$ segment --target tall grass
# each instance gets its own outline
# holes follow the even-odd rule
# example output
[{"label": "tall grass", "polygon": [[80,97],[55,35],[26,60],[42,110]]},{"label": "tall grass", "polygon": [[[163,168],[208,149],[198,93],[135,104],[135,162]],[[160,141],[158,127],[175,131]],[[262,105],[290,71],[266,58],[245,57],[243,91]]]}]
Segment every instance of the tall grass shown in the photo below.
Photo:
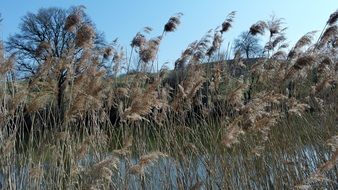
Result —
[{"label": "tall grass", "polygon": [[[259,21],[251,27],[248,35],[263,35],[268,31],[269,39],[265,47],[268,56],[251,64],[237,54],[231,63],[221,59],[209,64],[212,56],[222,57],[219,50],[224,36],[234,22],[235,12],[230,13],[222,24],[195,42],[191,43],[177,60],[173,72],[163,68],[158,72],[153,73],[161,43],[166,33],[175,31],[179,26],[182,14],[173,15],[164,26],[163,33],[157,37],[148,39],[142,32],[137,33],[131,44],[132,49],[129,56],[125,56],[124,50],[115,44],[99,51],[91,45],[95,34],[91,26],[81,22],[81,12],[76,12],[68,17],[64,28],[76,36],[74,47],[82,47],[79,57],[73,58],[74,50],[70,49],[67,57],[59,58],[47,55],[48,59],[29,80],[15,80],[15,56],[6,57],[1,45],[0,70],[1,83],[0,126],[0,186],[5,189],[191,189],[278,189],[295,188],[306,189],[319,186],[334,189],[338,187],[336,174],[337,150],[337,94],[338,67],[336,43],[337,13],[331,15],[317,42],[313,43],[314,32],[306,33],[287,53],[282,19],[273,18],[267,21]],[[49,44],[41,44],[37,50],[37,54],[49,48]],[[112,63],[112,67],[102,67],[102,63],[107,60]],[[137,63],[135,72],[131,72],[132,63]],[[117,76],[124,67],[126,75]],[[148,26],[143,32],[151,32]]]}]

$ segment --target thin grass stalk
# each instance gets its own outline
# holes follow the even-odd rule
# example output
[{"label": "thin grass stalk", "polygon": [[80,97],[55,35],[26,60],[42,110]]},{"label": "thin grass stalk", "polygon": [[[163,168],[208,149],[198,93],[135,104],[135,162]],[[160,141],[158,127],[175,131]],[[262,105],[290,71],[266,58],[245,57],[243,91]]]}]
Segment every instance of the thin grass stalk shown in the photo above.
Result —
[{"label": "thin grass stalk", "polygon": [[321,39],[328,25],[328,23],[326,23],[321,31],[321,32],[314,46],[312,52],[311,50],[311,54],[312,54],[316,51],[319,46],[320,39]]},{"label": "thin grass stalk", "polygon": [[[156,59],[156,61],[156,69],[157,67],[156,73],[158,73],[158,67],[159,61],[158,63],[158,58],[159,46],[156,51],[156,58],[155,60],[152,61],[151,68],[151,73],[153,70],[153,66]],[[166,33],[163,29],[162,35],[161,33],[160,39],[162,40],[164,36]]]},{"label": "thin grass stalk", "polygon": [[134,46],[132,46],[130,54],[128,61],[127,68],[127,72],[126,72],[128,76],[129,72],[130,66],[133,53],[134,49]]}]

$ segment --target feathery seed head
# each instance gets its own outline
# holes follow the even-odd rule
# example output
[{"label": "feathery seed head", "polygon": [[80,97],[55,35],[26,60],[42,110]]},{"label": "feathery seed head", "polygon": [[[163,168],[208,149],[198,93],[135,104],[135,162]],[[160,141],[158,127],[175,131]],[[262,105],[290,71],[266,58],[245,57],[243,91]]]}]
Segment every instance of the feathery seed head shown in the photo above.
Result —
[{"label": "feathery seed head", "polygon": [[270,20],[267,21],[267,29],[268,29],[270,33],[270,37],[274,36],[274,35],[282,32],[287,29],[285,28],[281,28],[281,27],[283,23],[283,19],[281,18],[277,18],[273,15],[272,15]]},{"label": "feathery seed head", "polygon": [[151,27],[147,26],[145,27],[144,27],[143,31],[148,34],[153,30]]},{"label": "feathery seed head", "polygon": [[215,32],[212,44],[212,46],[207,50],[206,55],[210,57],[213,55],[215,51],[219,49],[223,40],[222,37],[221,33],[217,32]]},{"label": "feathery seed head", "polygon": [[181,13],[179,13],[174,16],[170,17],[169,21],[165,24],[164,29],[165,32],[172,32],[176,30],[178,26],[181,22],[180,20],[182,15],[184,14]]},{"label": "feathery seed head", "polygon": [[300,57],[296,60],[296,62],[293,66],[293,68],[297,70],[301,70],[304,67],[308,65],[311,65],[317,60],[313,57],[315,56],[307,55],[306,56]]},{"label": "feathery seed head", "polygon": [[78,6],[80,7],[77,7],[75,11],[66,18],[64,29],[69,32],[73,31],[76,27],[76,26],[80,24],[82,19],[83,9],[86,7],[82,6]]},{"label": "feathery seed head", "polygon": [[274,48],[278,47],[276,46],[287,39],[286,38],[284,35],[280,35],[278,36],[274,39],[272,43],[272,47]]},{"label": "feathery seed head", "polygon": [[90,45],[95,34],[93,28],[88,24],[83,24],[78,30],[76,34],[76,42],[75,42],[77,47],[83,47],[87,45]]},{"label": "feathery seed head", "polygon": [[72,14],[68,16],[66,20],[65,27],[64,27],[66,31],[72,31],[74,27],[75,26],[80,23],[81,19],[81,17],[77,14]]},{"label": "feathery seed head", "polygon": [[104,59],[107,59],[113,54],[114,50],[112,47],[108,47],[104,49],[103,55]]},{"label": "feathery seed head", "polygon": [[0,62],[0,75],[2,75],[11,70],[11,68],[12,70],[15,62],[16,57],[15,54],[11,54],[11,56],[6,60],[2,62]]},{"label": "feathery seed head", "polygon": [[335,24],[338,19],[338,10],[335,11],[335,12],[331,14],[327,22],[327,24],[331,26]]},{"label": "feathery seed head", "polygon": [[273,59],[285,59],[287,56],[285,52],[280,50],[280,51],[275,52],[272,56]]},{"label": "feathery seed head", "polygon": [[312,31],[307,33],[299,39],[295,45],[294,49],[299,49],[307,45],[310,45],[312,42],[314,36],[317,31]]},{"label": "feathery seed head", "polygon": [[128,97],[128,89],[126,88],[119,87],[121,88],[117,88],[116,91],[116,95],[119,97]]},{"label": "feathery seed head", "polygon": [[265,31],[265,30],[267,27],[267,26],[266,22],[262,21],[258,21],[258,22],[254,24],[250,27],[250,31],[249,31],[251,35],[255,35],[254,36],[258,34],[264,35]]},{"label": "feathery seed head", "polygon": [[337,25],[333,25],[326,29],[321,38],[319,44],[319,46],[322,46],[331,40],[333,36],[337,35],[338,33],[338,27]]},{"label": "feathery seed head", "polygon": [[217,49],[213,46],[212,46],[207,50],[206,55],[209,57],[211,57]]},{"label": "feathery seed head", "polygon": [[144,35],[139,32],[138,32],[133,39],[130,45],[134,48],[135,47],[142,48],[146,42],[146,39]]},{"label": "feathery seed head", "polygon": [[230,12],[227,16],[226,20],[222,23],[222,28],[220,32],[222,32],[220,33],[226,32],[231,28],[232,24],[232,23],[234,20],[236,13],[236,11],[231,11],[233,12]]},{"label": "feathery seed head", "polygon": [[155,60],[157,51],[158,51],[159,46],[161,41],[161,37],[157,37],[157,38],[152,39],[147,42],[143,48],[141,48],[140,55],[141,60],[146,63],[149,63],[147,62],[151,61]]}]

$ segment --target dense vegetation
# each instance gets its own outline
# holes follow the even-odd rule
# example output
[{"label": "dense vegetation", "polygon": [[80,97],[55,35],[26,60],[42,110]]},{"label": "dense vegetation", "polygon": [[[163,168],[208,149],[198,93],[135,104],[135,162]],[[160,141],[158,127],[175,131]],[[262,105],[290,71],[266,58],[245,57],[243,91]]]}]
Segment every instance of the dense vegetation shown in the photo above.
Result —
[{"label": "dense vegetation", "polygon": [[71,39],[61,56],[55,53],[53,43],[47,40],[34,45],[32,54],[39,63],[26,78],[18,79],[16,66],[20,65],[14,54],[7,57],[3,45],[1,46],[0,69],[0,99],[0,183],[3,189],[155,189],[285,189],[290,188],[309,189],[313,187],[337,188],[338,135],[337,89],[338,71],[337,49],[338,41],[338,11],[331,14],[318,39],[314,41],[314,32],[307,33],[287,52],[284,22],[276,17],[253,24],[246,36],[269,35],[261,57],[251,61],[242,58],[239,51],[231,61],[225,59],[220,50],[223,37],[231,27],[236,14],[232,11],[221,25],[187,47],[175,63],[175,69],[171,71],[164,68],[154,72],[158,67],[157,54],[165,34],[175,31],[179,25],[182,14],[175,15],[168,20],[160,36],[148,39],[151,29],[147,27],[132,39],[130,56],[126,56],[117,43],[99,46],[95,42],[97,35],[93,26],[84,16],[84,10],[79,7],[66,14],[61,32]]}]

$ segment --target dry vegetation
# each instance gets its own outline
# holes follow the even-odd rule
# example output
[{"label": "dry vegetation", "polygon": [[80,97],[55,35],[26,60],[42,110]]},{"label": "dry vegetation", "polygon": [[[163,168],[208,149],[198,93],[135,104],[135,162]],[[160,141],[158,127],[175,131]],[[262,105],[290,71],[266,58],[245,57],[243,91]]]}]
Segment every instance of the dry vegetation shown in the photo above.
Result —
[{"label": "dry vegetation", "polygon": [[[314,32],[306,33],[287,53],[284,23],[281,19],[273,18],[253,24],[248,35],[270,35],[265,47],[266,57],[257,60],[254,65],[248,64],[237,53],[231,65],[218,54],[223,38],[234,22],[235,12],[230,13],[220,26],[206,34],[201,40],[191,43],[177,60],[173,72],[162,68],[158,73],[148,73],[158,67],[157,55],[163,38],[178,28],[182,14],[175,15],[168,20],[161,35],[150,39],[146,37],[151,30],[148,26],[143,32],[138,32],[131,43],[132,53],[127,57],[117,44],[101,49],[93,48],[94,29],[82,21],[80,11],[68,16],[64,28],[75,36],[74,47],[82,47],[81,53],[75,58],[71,48],[68,56],[61,58],[50,56],[48,42],[39,45],[35,55],[48,57],[35,74],[26,80],[16,80],[14,76],[16,60],[14,55],[6,57],[2,45],[0,61],[0,100],[0,182],[3,189],[145,189],[155,188],[168,189],[283,189],[295,188],[306,189],[321,187],[338,189],[336,163],[338,159],[338,111],[338,91],[337,26],[338,12],[332,14],[318,40],[314,42]],[[109,60],[113,65],[109,68],[101,67],[102,60]],[[216,55],[220,59],[209,65],[203,64]],[[131,62],[137,62],[137,72],[130,72]],[[128,75],[118,76],[122,68]]]}]

